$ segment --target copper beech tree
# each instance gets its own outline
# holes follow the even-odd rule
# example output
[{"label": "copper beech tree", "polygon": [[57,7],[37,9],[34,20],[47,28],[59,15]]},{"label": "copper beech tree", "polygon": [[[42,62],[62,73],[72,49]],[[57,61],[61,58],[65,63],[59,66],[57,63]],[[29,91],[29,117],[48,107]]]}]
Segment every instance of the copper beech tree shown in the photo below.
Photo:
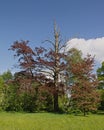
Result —
[{"label": "copper beech tree", "polygon": [[97,92],[97,88],[98,84],[97,79],[95,74],[93,74],[94,60],[94,58],[89,55],[85,58],[81,58],[81,52],[75,49],[73,49],[68,52],[69,53],[67,59],[67,60],[70,66],[68,71],[70,72],[69,77],[69,79],[71,79],[70,85],[71,97],[71,104],[73,109],[77,109],[81,110],[84,114],[85,116],[87,111],[93,111],[97,110],[98,105],[99,101],[99,93]]},{"label": "copper beech tree", "polygon": [[21,69],[21,73],[31,79],[40,84],[40,88],[48,89],[49,91],[53,96],[53,108],[55,112],[57,112],[59,111],[59,107],[58,98],[60,94],[64,94],[65,89],[64,88],[64,83],[62,83],[62,81],[60,77],[64,74],[65,64],[63,57],[64,59],[64,54],[61,50],[63,46],[61,43],[60,36],[60,34],[55,24],[54,29],[54,41],[47,40],[44,42],[47,42],[51,44],[51,49],[46,49],[43,47],[36,47],[33,49],[28,45],[28,41],[18,41],[14,42],[10,49],[11,50],[15,51],[15,55],[18,59],[18,65]]}]

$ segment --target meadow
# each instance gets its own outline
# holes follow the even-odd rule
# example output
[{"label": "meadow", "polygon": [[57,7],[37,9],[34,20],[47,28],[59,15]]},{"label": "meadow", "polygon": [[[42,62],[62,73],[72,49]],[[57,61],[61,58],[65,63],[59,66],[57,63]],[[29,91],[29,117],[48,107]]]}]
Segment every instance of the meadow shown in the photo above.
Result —
[{"label": "meadow", "polygon": [[76,116],[68,114],[61,114],[43,113],[31,113],[33,114],[27,113],[11,113],[1,112],[0,115],[0,130],[104,130],[104,115],[89,115],[85,117],[80,115],[81,116]]}]

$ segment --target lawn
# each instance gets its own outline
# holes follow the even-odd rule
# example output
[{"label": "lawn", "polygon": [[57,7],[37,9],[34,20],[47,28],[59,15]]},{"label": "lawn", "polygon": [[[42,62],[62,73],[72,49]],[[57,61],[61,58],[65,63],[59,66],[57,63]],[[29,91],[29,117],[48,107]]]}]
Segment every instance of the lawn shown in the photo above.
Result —
[{"label": "lawn", "polygon": [[85,117],[83,116],[79,116],[69,115],[61,114],[43,113],[36,113],[32,114],[28,113],[9,113],[1,112],[0,115],[0,130],[104,130],[104,115],[89,115]]}]

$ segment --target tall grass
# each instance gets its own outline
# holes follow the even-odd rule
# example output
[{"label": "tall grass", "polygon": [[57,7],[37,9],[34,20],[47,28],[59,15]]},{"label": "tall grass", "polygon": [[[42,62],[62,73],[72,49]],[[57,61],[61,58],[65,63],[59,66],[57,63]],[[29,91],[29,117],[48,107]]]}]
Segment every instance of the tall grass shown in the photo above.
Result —
[{"label": "tall grass", "polygon": [[0,115],[0,130],[104,130],[104,116],[102,115],[90,115],[85,117],[83,116],[78,116],[70,115],[60,114],[42,113],[36,113],[32,114],[26,113],[9,113],[1,112]]}]

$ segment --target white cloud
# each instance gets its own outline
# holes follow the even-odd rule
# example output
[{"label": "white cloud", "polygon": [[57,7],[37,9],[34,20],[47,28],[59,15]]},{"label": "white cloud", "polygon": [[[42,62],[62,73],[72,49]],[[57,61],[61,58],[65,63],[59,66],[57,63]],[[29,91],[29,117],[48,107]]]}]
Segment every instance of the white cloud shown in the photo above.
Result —
[{"label": "white cloud", "polygon": [[82,51],[83,55],[86,56],[87,54],[91,54],[91,56],[95,56],[95,60],[100,63],[103,61],[104,61],[104,37],[101,38],[91,39],[86,40],[81,38],[80,39],[76,38],[72,39],[67,42],[67,50],[70,48],[76,48]]}]

